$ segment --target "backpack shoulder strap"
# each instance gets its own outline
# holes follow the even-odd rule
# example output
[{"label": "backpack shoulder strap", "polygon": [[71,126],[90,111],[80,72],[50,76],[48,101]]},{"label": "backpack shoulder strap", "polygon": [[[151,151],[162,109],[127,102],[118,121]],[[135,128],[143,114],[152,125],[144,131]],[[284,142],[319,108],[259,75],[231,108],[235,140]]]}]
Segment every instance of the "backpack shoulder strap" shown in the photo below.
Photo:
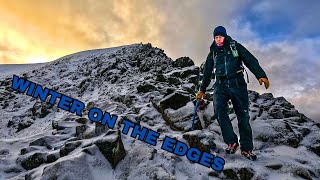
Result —
[{"label": "backpack shoulder strap", "polygon": [[233,55],[233,56],[238,58],[239,56],[236,46],[236,42],[237,41],[234,40],[230,41],[230,48]]}]

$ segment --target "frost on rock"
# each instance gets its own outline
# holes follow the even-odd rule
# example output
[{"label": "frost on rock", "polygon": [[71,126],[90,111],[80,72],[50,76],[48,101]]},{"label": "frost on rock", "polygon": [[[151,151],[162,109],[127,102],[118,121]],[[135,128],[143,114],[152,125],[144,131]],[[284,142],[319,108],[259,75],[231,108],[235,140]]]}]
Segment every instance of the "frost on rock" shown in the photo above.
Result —
[{"label": "frost on rock", "polygon": [[95,143],[101,152],[104,156],[110,163],[113,168],[115,168],[120,161],[124,158],[126,154],[121,138],[121,135],[118,131],[118,135],[110,135],[102,138],[96,141]]},{"label": "frost on rock", "polygon": [[[209,102],[205,112],[198,112],[195,121],[194,131],[190,131],[195,105],[195,94],[199,88],[199,75],[201,70],[189,57],[182,57],[174,61],[166,55],[162,49],[141,43],[110,48],[85,51],[65,56],[49,63],[30,65],[1,65],[0,108],[0,179],[140,179],[207,179],[211,177],[218,179],[320,179],[320,125],[296,110],[294,106],[283,97],[275,97],[270,93],[260,94],[249,89],[250,117],[254,141],[254,149],[259,159],[253,163],[242,157],[239,153],[229,156],[224,153],[225,144],[222,138],[221,131],[214,112],[214,96],[210,93],[206,98]],[[86,106],[80,117],[58,108],[57,103],[53,106],[21,93],[14,92],[11,86],[13,73],[38,84],[83,102]],[[203,151],[212,152],[226,160],[225,168],[221,173],[197,164],[191,163],[187,158],[174,155],[161,149],[164,135],[181,140],[190,146],[199,148]],[[153,146],[118,132],[122,128],[121,121],[122,117],[160,133],[157,145]],[[87,118],[89,110],[94,106],[119,117],[113,129],[91,121]],[[239,136],[236,115],[230,102],[227,110],[235,131]],[[205,128],[201,127],[200,119],[205,122]]]}]

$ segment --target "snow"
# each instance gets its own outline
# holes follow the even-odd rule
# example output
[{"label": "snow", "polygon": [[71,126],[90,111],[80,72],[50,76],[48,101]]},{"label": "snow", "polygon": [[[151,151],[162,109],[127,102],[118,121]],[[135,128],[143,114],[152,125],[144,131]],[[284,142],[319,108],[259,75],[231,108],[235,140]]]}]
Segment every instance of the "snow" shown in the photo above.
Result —
[{"label": "snow", "polygon": [[[60,179],[136,179],[218,179],[222,178],[207,175],[214,170],[189,161],[185,156],[181,157],[160,149],[164,138],[168,136],[186,142],[182,135],[185,131],[178,131],[165,121],[163,115],[157,110],[157,103],[164,98],[169,88],[177,92],[189,93],[180,88],[193,88],[193,84],[186,79],[179,78],[183,86],[168,83],[155,81],[156,74],[162,74],[169,77],[187,70],[194,70],[194,66],[183,68],[174,68],[169,64],[173,61],[157,49],[141,44],[134,44],[118,47],[85,51],[69,55],[48,63],[25,65],[0,65],[0,81],[5,82],[10,82],[13,73],[21,76],[25,72],[28,79],[41,85],[55,90],[85,103],[86,107],[90,103],[103,110],[119,116],[114,130],[123,128],[119,122],[120,117],[124,117],[143,126],[160,133],[157,145],[153,146],[133,138],[129,135],[121,135],[126,154],[125,158],[113,169],[108,161],[93,143],[100,139],[116,140],[117,136],[113,134],[105,136],[105,132],[97,137],[94,133],[96,123],[86,122],[86,138],[76,139],[76,128],[83,124],[75,122],[76,116],[55,106],[51,108],[49,114],[42,118],[36,116],[32,125],[18,132],[16,128],[7,126],[9,121],[15,116],[19,117],[30,111],[38,101],[24,94],[18,94],[8,91],[5,85],[0,86],[0,93],[4,100],[0,100],[0,153],[0,175],[0,179],[24,179],[26,174],[34,179],[48,179],[56,175]],[[270,109],[288,108],[278,101],[257,96],[256,100],[250,104],[250,121],[253,130],[255,151],[259,159],[254,163],[241,156],[239,151],[233,155],[228,155],[224,153],[225,144],[222,138],[221,131],[216,119],[212,120],[214,114],[213,101],[209,103],[208,107],[201,118],[205,121],[213,120],[205,129],[188,132],[189,134],[206,138],[203,142],[207,143],[212,138],[218,147],[210,152],[226,159],[225,169],[234,169],[245,168],[254,170],[254,179],[301,179],[297,172],[303,172],[315,179],[320,178],[320,157],[309,149],[320,141],[320,129],[310,118],[301,123],[301,117],[286,117],[279,119],[272,119]],[[42,164],[38,167],[31,170],[23,170],[17,159],[39,152],[46,154],[59,152],[59,148],[67,142],[76,141],[81,141],[81,145],[67,155],[54,162]],[[191,127],[194,105],[191,98],[188,103],[176,110],[168,108],[164,113],[175,123],[179,123],[187,129]],[[291,138],[291,133],[301,137],[296,148],[284,143],[277,143],[276,139],[286,140]],[[157,88],[146,93],[137,93],[137,86],[145,82],[153,85]],[[47,137],[48,144],[54,148],[49,149],[44,146],[30,146],[31,142],[43,137]],[[232,125],[238,135],[237,119],[235,114],[231,113]],[[19,154],[22,148],[33,147],[32,151],[24,155]],[[52,129],[52,121],[57,121],[63,130]],[[282,165],[277,171],[265,166],[275,164]],[[270,141],[264,142],[259,137],[270,137]],[[85,147],[94,153],[90,154],[84,152]],[[302,136],[304,130],[309,128],[310,132]],[[88,108],[83,113],[83,117],[87,118]],[[136,66],[138,59],[142,65]],[[9,105],[3,108],[5,101]],[[13,99],[7,98],[13,94]],[[41,108],[36,110],[41,113]],[[151,70],[143,69],[149,67]]]}]

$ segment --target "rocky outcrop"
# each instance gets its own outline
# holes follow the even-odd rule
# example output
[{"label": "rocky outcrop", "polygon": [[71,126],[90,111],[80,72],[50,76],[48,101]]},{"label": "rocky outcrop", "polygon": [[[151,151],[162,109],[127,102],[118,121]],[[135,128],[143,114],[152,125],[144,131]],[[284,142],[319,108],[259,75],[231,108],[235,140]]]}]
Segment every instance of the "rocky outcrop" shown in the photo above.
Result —
[{"label": "rocky outcrop", "polygon": [[215,150],[216,146],[216,145],[214,142],[214,141],[213,137],[208,137],[200,130],[194,130],[196,131],[187,132],[183,134],[183,138],[186,139],[189,144],[190,147],[195,147],[199,149],[200,151],[205,152],[203,151],[210,153],[211,150]]},{"label": "rocky outcrop", "polygon": [[118,134],[113,134],[105,136],[95,142],[96,145],[104,156],[110,163],[113,169],[114,168],[115,168],[120,161],[125,157],[126,153],[122,142],[121,137],[120,131],[118,131]]},{"label": "rocky outcrop", "polygon": [[66,156],[67,155],[82,144],[81,143],[80,141],[74,141],[72,142],[68,142],[60,148],[60,157]]},{"label": "rocky outcrop", "polygon": [[188,57],[181,57],[177,59],[173,62],[173,66],[177,67],[181,67],[181,68],[195,65],[193,61],[193,60]]}]

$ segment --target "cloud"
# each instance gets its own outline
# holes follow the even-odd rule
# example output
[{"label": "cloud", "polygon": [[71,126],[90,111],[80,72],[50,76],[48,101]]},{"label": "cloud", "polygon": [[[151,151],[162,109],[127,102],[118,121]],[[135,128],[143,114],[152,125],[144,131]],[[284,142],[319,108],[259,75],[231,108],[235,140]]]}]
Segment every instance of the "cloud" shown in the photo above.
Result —
[{"label": "cloud", "polygon": [[154,1],[154,2],[161,13],[165,14],[165,22],[161,28],[160,33],[161,40],[160,41],[160,47],[164,49],[167,54],[174,59],[183,56],[188,56],[195,61],[198,66],[205,60],[209,51],[209,48],[213,40],[212,32],[214,28],[219,25],[224,25],[228,30],[229,23],[238,11],[245,6],[245,2],[238,1],[235,3],[231,0],[222,1],[202,0],[203,1],[193,0],[184,1],[176,0],[169,1]]},{"label": "cloud", "polygon": [[310,37],[319,36],[320,22],[314,19],[320,16],[320,11],[318,10],[320,6],[320,1],[314,1],[307,3],[303,1],[281,0],[271,0],[269,1],[253,1],[248,4],[247,13],[244,14],[244,16],[250,18],[252,23],[254,24],[254,27],[264,32],[268,32],[273,33],[270,35],[276,35],[276,34],[285,36],[288,38],[301,38],[298,36],[308,36]]},{"label": "cloud", "polygon": [[279,41],[266,42],[261,38],[256,33],[252,31],[250,22],[242,26],[238,22],[234,21],[230,31],[233,32],[244,32],[246,33],[236,34],[241,40],[240,42],[258,59],[261,66],[265,71],[269,79],[271,84],[270,88],[267,91],[264,86],[260,86],[253,74],[248,70],[250,82],[248,86],[249,89],[254,90],[260,93],[271,92],[275,97],[284,96],[289,101],[294,104],[299,111],[306,114],[309,117],[319,122],[320,122],[320,112],[316,110],[320,100],[320,80],[317,75],[320,69],[320,63],[319,59],[320,55],[320,38],[302,38],[294,40],[290,39],[286,40],[283,39]]},{"label": "cloud", "polygon": [[[87,49],[104,48],[142,42],[146,43],[150,42],[158,45],[160,37],[159,30],[163,23],[163,16],[153,4],[146,0],[132,1],[127,0],[109,1],[66,1],[58,0],[54,2],[43,0],[33,0],[32,2],[28,1],[22,1],[18,3],[14,1],[5,1],[0,4],[0,24],[1,30],[0,41],[7,39],[11,45],[25,52],[25,56],[34,56],[38,55],[51,57],[55,56],[53,60],[64,55]],[[20,60],[20,63],[29,62],[25,60]]]}]

